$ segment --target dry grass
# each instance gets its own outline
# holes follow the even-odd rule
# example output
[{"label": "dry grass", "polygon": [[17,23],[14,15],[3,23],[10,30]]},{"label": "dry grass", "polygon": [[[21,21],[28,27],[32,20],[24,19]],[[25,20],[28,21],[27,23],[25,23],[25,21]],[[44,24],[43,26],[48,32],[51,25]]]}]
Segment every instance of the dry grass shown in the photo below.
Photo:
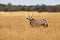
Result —
[{"label": "dry grass", "polygon": [[[60,13],[59,12],[55,13],[42,12],[42,13],[35,12],[34,16],[32,16],[36,19],[39,19],[37,20],[44,18],[42,19],[46,19],[49,25],[49,27],[47,28],[42,27],[44,26],[36,27],[31,27],[31,26],[26,18],[28,17],[28,13],[28,12],[9,12],[11,13],[7,12],[0,12],[0,40],[60,40]],[[29,13],[33,13],[34,12],[30,12]]]}]

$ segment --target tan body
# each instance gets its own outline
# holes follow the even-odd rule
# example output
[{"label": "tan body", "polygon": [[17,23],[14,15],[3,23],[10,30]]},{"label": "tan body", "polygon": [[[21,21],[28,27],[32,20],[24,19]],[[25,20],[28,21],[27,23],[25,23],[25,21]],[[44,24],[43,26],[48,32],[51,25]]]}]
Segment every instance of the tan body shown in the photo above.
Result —
[{"label": "tan body", "polygon": [[44,19],[38,20],[34,19],[30,21],[30,23],[32,27],[35,26],[41,26],[48,27],[48,24],[46,20]]}]

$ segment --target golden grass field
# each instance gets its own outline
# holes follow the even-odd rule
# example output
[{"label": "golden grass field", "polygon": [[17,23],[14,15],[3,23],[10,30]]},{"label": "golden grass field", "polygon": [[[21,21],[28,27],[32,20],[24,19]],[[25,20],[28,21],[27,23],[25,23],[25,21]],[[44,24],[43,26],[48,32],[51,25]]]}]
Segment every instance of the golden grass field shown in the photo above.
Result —
[{"label": "golden grass field", "polygon": [[28,13],[31,15],[33,12],[26,12],[22,11],[20,12],[0,12],[0,40],[60,40],[60,12],[44,12],[38,13],[40,12],[34,12],[34,16],[32,17],[39,20],[42,19],[46,19],[48,23],[49,26],[46,28],[42,26],[38,27],[31,27],[31,25],[30,25],[28,20],[26,18],[28,17]]}]

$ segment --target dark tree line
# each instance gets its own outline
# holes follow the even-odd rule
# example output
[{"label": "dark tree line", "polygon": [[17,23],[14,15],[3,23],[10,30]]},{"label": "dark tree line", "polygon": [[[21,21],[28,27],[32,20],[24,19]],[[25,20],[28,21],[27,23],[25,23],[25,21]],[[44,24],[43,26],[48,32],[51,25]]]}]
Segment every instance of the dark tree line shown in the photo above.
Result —
[{"label": "dark tree line", "polygon": [[25,5],[13,5],[10,3],[9,2],[6,6],[6,4],[1,4],[0,2],[0,11],[33,11],[46,12],[60,12],[60,5],[49,6],[45,5],[38,5],[40,4],[34,5],[27,6]]}]

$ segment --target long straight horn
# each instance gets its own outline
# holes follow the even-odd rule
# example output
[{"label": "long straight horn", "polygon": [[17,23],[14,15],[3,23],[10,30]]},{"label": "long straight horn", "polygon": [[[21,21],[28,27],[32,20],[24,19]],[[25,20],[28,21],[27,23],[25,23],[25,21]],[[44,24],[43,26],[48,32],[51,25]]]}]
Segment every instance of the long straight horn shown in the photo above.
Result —
[{"label": "long straight horn", "polygon": [[34,13],[33,11],[31,18],[33,17]]},{"label": "long straight horn", "polygon": [[29,13],[28,12],[28,17],[30,17]]}]

